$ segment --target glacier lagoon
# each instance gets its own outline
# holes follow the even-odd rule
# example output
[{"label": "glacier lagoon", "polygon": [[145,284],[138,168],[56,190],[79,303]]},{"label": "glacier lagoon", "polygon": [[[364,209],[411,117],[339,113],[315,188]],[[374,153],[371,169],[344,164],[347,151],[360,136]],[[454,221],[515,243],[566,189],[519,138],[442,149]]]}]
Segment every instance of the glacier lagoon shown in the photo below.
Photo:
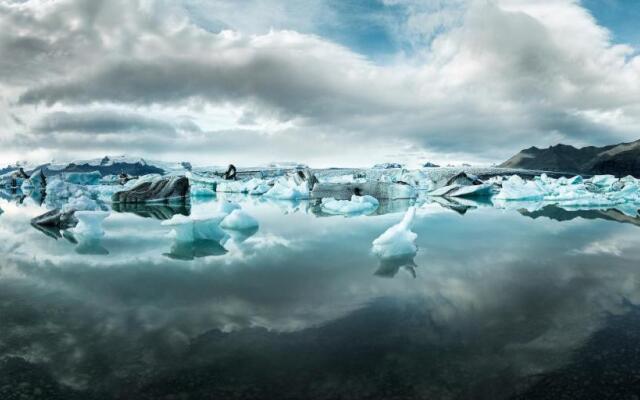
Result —
[{"label": "glacier lagoon", "polygon": [[[617,391],[621,398],[638,392],[640,349],[635,339],[640,328],[640,220],[615,210],[567,210],[551,205],[527,209],[526,201],[508,210],[469,200],[418,199],[382,202],[371,215],[350,217],[327,215],[315,201],[289,201],[220,193],[216,197],[192,199],[190,206],[118,206],[103,222],[104,236],[86,239],[33,228],[28,221],[47,210],[29,198],[0,200],[0,323],[0,397],[84,399],[126,398],[173,399],[226,398],[560,398],[564,392],[594,398]],[[224,240],[177,241],[162,222],[176,214],[205,214],[229,198],[259,222],[258,228],[230,231]],[[417,209],[412,229],[417,235],[415,256],[380,259],[372,252],[371,242],[401,219],[411,204]]]}]

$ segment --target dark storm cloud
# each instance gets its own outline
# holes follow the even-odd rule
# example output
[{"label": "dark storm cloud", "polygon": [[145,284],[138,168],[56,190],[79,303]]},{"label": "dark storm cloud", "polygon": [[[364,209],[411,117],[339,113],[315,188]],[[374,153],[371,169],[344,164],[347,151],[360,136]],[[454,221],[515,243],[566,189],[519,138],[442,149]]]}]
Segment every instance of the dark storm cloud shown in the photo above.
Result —
[{"label": "dark storm cloud", "polygon": [[[135,114],[110,111],[91,111],[74,113],[64,112],[57,112],[47,115],[34,126],[34,131],[41,133],[64,132],[73,132],[95,134],[128,132],[130,133],[145,132],[161,134],[176,134],[176,128],[172,123]],[[192,129],[198,129],[195,125]]]},{"label": "dark storm cloud", "polygon": [[[334,77],[318,59],[301,54],[299,61],[288,55],[270,54],[266,53],[250,54],[247,60],[240,61],[212,59],[207,61],[195,58],[165,57],[153,60],[127,60],[108,65],[85,78],[50,84],[26,91],[19,99],[21,104],[33,104],[44,103],[48,105],[59,103],[74,105],[99,102],[122,103],[137,105],[161,104],[170,105],[195,97],[216,103],[228,101],[237,102],[256,102],[260,105],[272,107],[284,117],[306,116],[315,118],[331,117],[337,114],[385,112],[390,105],[378,92],[378,97],[364,97],[361,92],[350,89],[362,89]],[[335,71],[342,74],[348,71]]]},{"label": "dark storm cloud", "polygon": [[[252,130],[252,134],[219,143],[219,152],[243,145],[244,154],[265,155],[253,138],[271,142],[271,147],[290,150],[287,159],[324,150],[323,158],[336,160],[330,145],[341,147],[346,160],[365,145],[372,155],[408,147],[446,154],[466,155],[469,159],[499,161],[523,147],[548,145],[563,141],[575,144],[597,144],[632,140],[640,129],[640,59],[629,46],[612,45],[609,34],[577,2],[570,0],[549,1],[501,0],[490,3],[472,0],[457,0],[450,8],[435,0],[426,5],[410,0],[389,0],[384,4],[405,10],[397,15],[401,28],[388,30],[412,42],[413,52],[382,64],[322,36],[306,13],[271,7],[257,8],[243,17],[229,11],[234,4],[221,3],[214,7],[223,26],[239,30],[218,32],[196,15],[208,8],[190,1],[186,9],[178,3],[69,0],[41,3],[35,0],[19,5],[1,0],[0,47],[7,56],[0,61],[5,108],[37,131],[105,133],[127,135],[120,140],[140,144],[128,150],[140,153],[165,142],[152,135],[180,130],[181,138],[171,145],[198,153],[200,144],[211,141],[207,132]],[[278,28],[293,27],[319,36],[285,30],[241,30],[269,10]],[[149,110],[164,117],[157,121],[137,117],[84,115],[94,108],[132,109],[131,114],[146,115]],[[10,136],[31,134],[12,117],[0,118],[0,124]],[[59,134],[50,151],[58,151],[75,138]],[[52,110],[67,113],[59,122],[40,115]],[[109,150],[107,138],[91,146],[96,151]],[[202,128],[180,128],[186,119]],[[323,142],[323,146],[303,148],[305,142]],[[317,1],[309,0],[312,6],[322,8]],[[3,137],[5,143],[20,143]]]}]

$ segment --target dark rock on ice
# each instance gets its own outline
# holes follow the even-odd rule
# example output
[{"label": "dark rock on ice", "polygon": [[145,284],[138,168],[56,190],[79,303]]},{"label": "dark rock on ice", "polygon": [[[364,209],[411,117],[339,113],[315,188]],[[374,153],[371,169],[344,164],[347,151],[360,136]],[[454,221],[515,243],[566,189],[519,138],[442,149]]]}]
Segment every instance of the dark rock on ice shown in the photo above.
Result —
[{"label": "dark rock on ice", "polygon": [[75,210],[67,211],[63,211],[60,209],[55,209],[36,217],[31,220],[31,224],[35,226],[45,227],[49,227],[61,229],[68,229],[76,226],[78,222],[74,215]]},{"label": "dark rock on ice", "polygon": [[112,197],[113,203],[133,203],[156,202],[185,199],[189,193],[189,179],[183,176],[174,176],[172,177],[161,177],[155,180],[149,181],[144,181],[127,190],[115,193]]},{"label": "dark rock on ice", "polygon": [[232,164],[231,163],[228,167],[227,171],[225,172],[223,177],[224,177],[225,180],[235,180],[237,177],[237,171],[236,167]]}]

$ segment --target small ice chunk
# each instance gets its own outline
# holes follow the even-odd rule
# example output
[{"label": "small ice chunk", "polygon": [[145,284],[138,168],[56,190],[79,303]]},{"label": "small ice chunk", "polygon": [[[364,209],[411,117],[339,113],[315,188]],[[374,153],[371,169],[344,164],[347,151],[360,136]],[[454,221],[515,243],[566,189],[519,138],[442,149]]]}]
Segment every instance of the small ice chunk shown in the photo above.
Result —
[{"label": "small ice chunk", "polygon": [[322,200],[322,209],[326,212],[332,214],[343,214],[348,215],[366,213],[370,213],[379,207],[379,203],[377,199],[369,195],[362,196],[352,195],[351,200],[336,200],[333,198],[326,198]]},{"label": "small ice chunk", "polygon": [[405,214],[401,222],[391,227],[381,235],[373,241],[373,251],[379,258],[390,258],[413,254],[417,252],[415,241],[418,235],[410,230],[412,226],[416,211],[415,207],[410,207]]},{"label": "small ice chunk", "polygon": [[191,242],[199,240],[210,240],[219,241],[223,239],[227,236],[223,230],[218,226],[222,220],[227,214],[218,211],[212,214],[192,214],[191,216],[175,215],[169,220],[161,222],[162,226],[169,226],[173,228],[171,235],[177,242]]},{"label": "small ice chunk", "polygon": [[72,230],[73,234],[87,238],[99,238],[105,235],[102,226],[103,221],[111,214],[109,212],[101,211],[78,211],[73,214],[78,220],[78,224]]},{"label": "small ice chunk", "polygon": [[214,191],[210,188],[202,186],[198,186],[192,185],[190,189],[190,196],[193,197],[213,197],[216,195]]},{"label": "small ice chunk", "polygon": [[219,226],[225,229],[236,230],[245,230],[254,229],[259,226],[258,221],[253,217],[247,213],[239,209],[234,209],[229,215],[224,218]]},{"label": "small ice chunk", "polygon": [[615,176],[611,175],[596,175],[589,179],[589,180],[592,184],[602,188],[610,187],[619,180]]}]

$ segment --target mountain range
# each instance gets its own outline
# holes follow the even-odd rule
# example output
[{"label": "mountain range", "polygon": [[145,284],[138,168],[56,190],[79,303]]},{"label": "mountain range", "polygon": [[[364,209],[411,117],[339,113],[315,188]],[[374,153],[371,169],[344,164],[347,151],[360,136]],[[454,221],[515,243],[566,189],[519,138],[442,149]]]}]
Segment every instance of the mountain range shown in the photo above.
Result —
[{"label": "mountain range", "polygon": [[620,177],[630,175],[640,178],[640,140],[632,142],[600,147],[592,146],[577,148],[570,145],[560,144],[544,149],[533,147],[528,148],[521,151],[503,163],[499,167],[540,170],[587,175],[608,174]]}]

